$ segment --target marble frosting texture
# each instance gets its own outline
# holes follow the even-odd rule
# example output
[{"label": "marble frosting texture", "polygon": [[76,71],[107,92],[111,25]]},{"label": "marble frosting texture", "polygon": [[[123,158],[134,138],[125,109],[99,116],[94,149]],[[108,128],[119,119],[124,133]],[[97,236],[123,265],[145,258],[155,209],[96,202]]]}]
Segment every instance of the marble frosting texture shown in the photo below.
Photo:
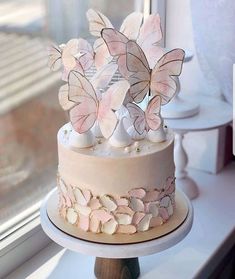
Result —
[{"label": "marble frosting texture", "polygon": [[113,147],[109,144],[108,140],[99,138],[93,147],[85,148],[74,148],[69,144],[72,131],[70,124],[66,124],[58,131],[58,152],[59,156],[58,179],[57,183],[59,191],[60,201],[59,208],[60,214],[67,222],[76,226],[85,231],[90,231],[96,233],[102,232],[107,234],[122,233],[131,234],[141,231],[145,231],[153,227],[159,226],[168,220],[173,213],[175,204],[175,184],[174,173],[175,169],[173,161],[173,136],[170,131],[166,135],[166,141],[159,143],[152,143],[146,139],[134,142],[127,148],[119,148]]}]

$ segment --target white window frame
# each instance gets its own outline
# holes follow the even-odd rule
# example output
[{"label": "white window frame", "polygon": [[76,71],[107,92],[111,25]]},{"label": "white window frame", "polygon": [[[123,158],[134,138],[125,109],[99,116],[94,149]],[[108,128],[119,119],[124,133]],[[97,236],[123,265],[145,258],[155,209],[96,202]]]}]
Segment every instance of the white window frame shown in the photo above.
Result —
[{"label": "white window frame", "polygon": [[[11,220],[0,227],[0,278],[4,277],[29,259],[34,255],[47,246],[53,241],[48,238],[42,229],[40,222],[39,210],[41,202],[38,202],[33,206],[29,208],[15,217]],[[161,18],[163,34],[165,33],[166,4],[165,0],[143,0],[145,5],[149,5],[151,13],[159,13]],[[164,48],[165,44],[165,35],[164,35],[162,45]],[[135,7],[138,7],[140,0],[136,0],[136,4]]]}]

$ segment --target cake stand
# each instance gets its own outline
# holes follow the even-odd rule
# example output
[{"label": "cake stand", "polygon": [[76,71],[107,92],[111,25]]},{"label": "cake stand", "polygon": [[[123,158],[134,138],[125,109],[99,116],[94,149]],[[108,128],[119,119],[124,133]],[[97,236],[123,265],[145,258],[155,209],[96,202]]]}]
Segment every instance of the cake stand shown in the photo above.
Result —
[{"label": "cake stand", "polygon": [[188,176],[186,169],[188,162],[188,157],[183,145],[183,140],[185,135],[189,132],[203,131],[207,131],[225,126],[231,123],[232,119],[232,106],[225,102],[217,99],[206,97],[200,96],[200,112],[192,117],[179,119],[165,119],[165,122],[169,128],[171,128],[175,133],[175,144],[174,155],[176,167],[177,186],[179,186],[190,199],[194,199],[199,195],[199,191],[195,181]]},{"label": "cake stand", "polygon": [[71,236],[61,230],[56,226],[52,222],[49,218],[47,212],[47,208],[48,202],[53,195],[57,194],[56,189],[50,192],[42,203],[40,211],[41,217],[41,224],[44,231],[53,241],[70,250],[96,257],[95,267],[94,270],[95,274],[98,279],[131,279],[138,278],[140,271],[138,257],[157,253],[173,246],[183,239],[189,232],[192,226],[193,220],[193,209],[191,204],[187,197],[182,192],[181,194],[188,208],[186,217],[180,225],[171,232],[163,236],[153,240],[131,244],[104,244],[87,241]]}]

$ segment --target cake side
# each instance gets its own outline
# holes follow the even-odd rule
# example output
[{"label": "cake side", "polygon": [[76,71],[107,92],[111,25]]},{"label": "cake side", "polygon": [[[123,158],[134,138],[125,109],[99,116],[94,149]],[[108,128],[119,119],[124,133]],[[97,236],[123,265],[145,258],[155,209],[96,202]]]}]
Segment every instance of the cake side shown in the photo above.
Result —
[{"label": "cake side", "polygon": [[167,177],[174,177],[175,168],[174,164],[173,155],[174,137],[171,132],[167,132],[167,140],[161,143],[152,143],[146,139],[135,143],[129,146],[127,152],[125,148],[114,148],[104,139],[99,139],[95,145],[91,148],[75,149],[70,147],[68,143],[69,133],[70,133],[68,124],[61,128],[58,134],[58,149],[59,165],[58,170],[61,177],[65,183],[83,189],[89,189],[93,195],[103,195],[112,193],[113,196],[119,196],[126,195],[131,189],[138,188],[142,188],[149,190],[156,188],[160,191],[165,185]]},{"label": "cake side", "polygon": [[131,234],[140,231],[145,231],[153,227],[159,226],[168,220],[173,213],[175,202],[175,187],[173,153],[173,136],[171,132],[167,132],[167,140],[162,143],[153,143],[143,140],[138,143],[138,148],[134,142],[127,151],[123,148],[115,149],[112,153],[112,147],[106,144],[106,139],[101,143],[99,139],[94,147],[87,149],[76,149],[69,147],[68,143],[69,133],[69,125],[67,124],[61,128],[58,134],[58,152],[59,156],[58,179],[58,184],[60,199],[59,209],[62,217],[68,222],[76,226],[85,231],[90,231],[96,233],[104,232],[109,234],[120,233],[124,233]]}]

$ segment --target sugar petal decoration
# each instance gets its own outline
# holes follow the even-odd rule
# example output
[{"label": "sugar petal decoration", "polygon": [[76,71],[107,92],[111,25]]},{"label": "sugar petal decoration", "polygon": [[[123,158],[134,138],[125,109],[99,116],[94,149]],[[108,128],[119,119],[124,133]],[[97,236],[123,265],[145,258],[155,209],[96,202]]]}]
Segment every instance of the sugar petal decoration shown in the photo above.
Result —
[{"label": "sugar petal decoration", "polygon": [[181,72],[183,62],[185,53],[182,49],[175,49],[163,55],[157,62],[152,71],[151,71],[147,60],[145,55],[143,51],[139,45],[133,41],[129,41],[126,45],[127,52],[126,55],[126,61],[128,70],[132,73],[128,80],[130,83],[130,94],[136,103],[138,103],[142,101],[150,90],[152,96],[158,95],[162,97],[162,105],[166,104],[172,99],[176,92],[176,83],[172,76],[179,76]]},{"label": "sugar petal decoration", "polygon": [[140,198],[138,199],[143,199],[145,197],[146,193],[146,191],[142,188],[137,188],[139,189],[134,189],[129,191],[128,193],[131,197]]},{"label": "sugar petal decoration", "polygon": [[118,225],[117,231],[116,231],[117,233],[126,234],[132,234],[136,232],[136,227],[133,225]]},{"label": "sugar petal decoration", "polygon": [[96,94],[95,90],[90,82],[83,76],[79,73],[72,71],[69,76],[69,99],[77,103],[77,105],[70,110],[70,118],[74,129],[79,133],[83,133],[91,129],[97,119],[102,133],[105,138],[109,138],[112,134],[117,124],[117,118],[114,111],[118,110],[122,104],[125,97],[126,93],[129,88],[129,83],[124,80],[118,82],[110,86],[108,90],[104,93],[102,95],[101,99],[99,100]]},{"label": "sugar petal decoration", "polygon": [[89,147],[94,146],[95,142],[95,140],[94,135],[90,132],[92,131],[86,131],[86,132],[81,134],[77,132],[74,130],[71,131],[69,138],[69,145],[70,147],[81,148],[85,148]]},{"label": "sugar petal decoration", "polygon": [[147,192],[146,195],[143,200],[145,202],[152,202],[157,200],[160,193],[159,191],[155,190],[151,190]]},{"label": "sugar petal decoration", "polygon": [[117,206],[128,206],[129,204],[129,202],[127,198],[118,198],[120,199],[116,199],[116,202]]},{"label": "sugar petal decoration", "polygon": [[119,213],[128,214],[132,216],[134,213],[134,211],[128,206],[118,206],[118,207],[115,212],[116,214]]},{"label": "sugar petal decoration", "polygon": [[115,203],[114,199],[107,195],[103,196],[101,196],[100,199],[101,204],[110,211],[114,211],[117,207],[116,203]]},{"label": "sugar petal decoration", "polygon": [[102,206],[98,198],[93,197],[89,202],[88,206],[93,210],[101,208]]},{"label": "sugar petal decoration", "polygon": [[65,219],[67,215],[67,208],[63,207],[61,208],[60,208],[59,212],[61,216]]},{"label": "sugar petal decoration", "polygon": [[149,130],[148,135],[148,139],[152,142],[158,143],[166,141],[166,133],[164,129],[162,124],[161,124],[158,130]]},{"label": "sugar petal decoration", "polygon": [[118,223],[118,224],[127,225],[131,224],[132,220],[132,216],[131,216],[128,214],[121,213],[117,213],[116,216],[115,216]]},{"label": "sugar petal decoration", "polygon": [[77,203],[74,205],[75,210],[80,214],[84,215],[85,216],[89,216],[91,212],[91,208],[87,206],[81,205]]},{"label": "sugar petal decoration", "polygon": [[147,133],[145,130],[142,134],[139,134],[136,130],[132,124],[128,129],[127,131],[133,140],[141,140],[145,138]]},{"label": "sugar petal decoration", "polygon": [[158,216],[159,217],[152,217],[150,221],[150,227],[154,227],[159,226],[163,224],[163,219],[162,218]]},{"label": "sugar petal decoration", "polygon": [[76,201],[78,204],[86,206],[88,202],[84,196],[82,192],[79,188],[75,188],[73,192],[74,192],[74,194]]},{"label": "sugar petal decoration", "polygon": [[89,216],[84,216],[86,215],[79,214],[79,226],[82,230],[87,231],[89,230],[90,221]]},{"label": "sugar petal decoration", "polygon": [[127,108],[129,112],[131,119],[133,120],[133,124],[137,132],[141,135],[146,131],[153,130],[157,130],[160,126],[162,121],[160,115],[161,101],[161,97],[159,96],[154,96],[150,101],[145,112],[137,105],[133,103],[130,103],[126,105]]},{"label": "sugar petal decoration", "polygon": [[110,219],[114,219],[112,218],[114,217],[105,210],[103,209],[100,209],[92,211],[91,216],[91,217],[93,216],[99,220],[99,222],[100,220],[102,224],[110,220]]},{"label": "sugar petal decoration", "polygon": [[110,234],[111,235],[115,233],[117,229],[118,225],[117,221],[116,221],[113,219],[112,219],[108,221],[102,225],[101,230],[103,232],[107,234]]},{"label": "sugar petal decoration", "polygon": [[93,217],[90,218],[89,230],[94,233],[100,233],[101,231],[101,222],[93,216]]},{"label": "sugar petal decoration", "polygon": [[130,206],[133,211],[143,211],[144,213],[144,204],[142,200],[132,197],[131,196],[130,202]]},{"label": "sugar petal decoration", "polygon": [[170,200],[168,207],[167,206],[167,210],[170,217],[171,216],[173,215],[173,206]]},{"label": "sugar petal decoration", "polygon": [[162,198],[160,202],[160,206],[163,207],[168,207],[168,206],[171,201],[169,196],[166,196]]},{"label": "sugar petal decoration", "polygon": [[137,226],[137,231],[147,231],[149,229],[150,221],[152,217],[152,214],[146,214],[141,220]]},{"label": "sugar petal decoration", "polygon": [[164,207],[160,207],[159,210],[159,211],[160,218],[161,216],[164,222],[169,219],[169,217],[168,210]]},{"label": "sugar petal decoration", "polygon": [[140,221],[144,218],[145,214],[146,213],[140,212],[136,212],[133,217],[132,222],[133,224],[138,225]]},{"label": "sugar petal decoration", "polygon": [[67,212],[67,216],[66,216],[69,223],[71,224],[75,224],[77,222],[78,216],[77,212],[72,208],[68,208]]},{"label": "sugar petal decoration", "polygon": [[124,126],[124,122],[123,124],[124,119],[123,117],[120,121],[119,119],[117,126],[112,135],[109,139],[109,142],[111,146],[116,147],[125,147],[129,146],[132,142],[132,140],[130,136],[127,132]]},{"label": "sugar petal decoration", "polygon": [[153,214],[152,215],[152,217],[157,217],[159,215],[159,211],[157,205],[154,203],[150,203],[149,208],[149,213]]}]

